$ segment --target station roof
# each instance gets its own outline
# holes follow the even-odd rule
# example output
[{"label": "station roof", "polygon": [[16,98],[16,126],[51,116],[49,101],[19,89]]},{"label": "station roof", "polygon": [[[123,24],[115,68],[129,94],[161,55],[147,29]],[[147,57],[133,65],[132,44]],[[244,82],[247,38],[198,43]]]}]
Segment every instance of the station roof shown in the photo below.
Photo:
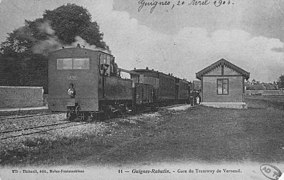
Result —
[{"label": "station roof", "polygon": [[214,63],[207,67],[196,73],[196,78],[200,79],[201,81],[201,77],[214,69],[220,66],[224,65],[234,70],[239,73],[247,79],[249,79],[250,75],[250,73],[235,65],[228,61],[224,59],[220,59],[220,60]]}]

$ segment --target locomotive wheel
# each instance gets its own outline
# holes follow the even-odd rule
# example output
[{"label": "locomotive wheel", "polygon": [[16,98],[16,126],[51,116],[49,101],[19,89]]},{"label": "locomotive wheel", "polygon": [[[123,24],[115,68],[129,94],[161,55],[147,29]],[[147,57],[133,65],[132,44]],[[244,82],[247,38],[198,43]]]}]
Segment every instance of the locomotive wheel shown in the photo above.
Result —
[{"label": "locomotive wheel", "polygon": [[73,121],[75,118],[75,116],[73,112],[72,111],[68,111],[66,115],[67,120],[69,121]]},{"label": "locomotive wheel", "polygon": [[70,120],[71,114],[69,111],[67,111],[66,116],[67,120]]},{"label": "locomotive wheel", "polygon": [[104,115],[104,117],[105,115],[104,120],[109,119],[110,119],[114,116],[113,115],[111,111],[107,112],[105,112]]},{"label": "locomotive wheel", "polygon": [[88,115],[86,119],[87,122],[91,122],[97,120],[99,120],[100,116],[100,113],[97,113],[91,112],[89,113],[88,114]]},{"label": "locomotive wheel", "polygon": [[95,118],[91,115],[90,115],[86,117],[86,122],[92,122],[94,119]]},{"label": "locomotive wheel", "polygon": [[77,117],[80,116],[81,112],[80,114],[80,106],[78,105],[76,106],[75,107],[75,113]]},{"label": "locomotive wheel", "polygon": [[158,110],[158,108],[154,106],[151,106],[151,111],[155,111],[154,112]]},{"label": "locomotive wheel", "polygon": [[86,117],[85,113],[83,112],[78,112],[78,116],[80,120],[81,121],[85,121]]},{"label": "locomotive wheel", "polygon": [[67,111],[66,116],[67,120],[71,121],[74,120],[74,115],[75,117],[74,112],[72,107],[67,107]]}]

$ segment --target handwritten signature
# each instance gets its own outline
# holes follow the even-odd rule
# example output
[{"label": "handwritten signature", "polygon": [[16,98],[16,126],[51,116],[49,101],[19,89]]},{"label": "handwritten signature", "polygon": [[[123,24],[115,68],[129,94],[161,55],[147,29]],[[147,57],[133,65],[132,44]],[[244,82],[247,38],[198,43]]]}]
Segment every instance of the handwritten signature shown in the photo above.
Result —
[{"label": "handwritten signature", "polygon": [[180,0],[176,1],[166,0],[138,0],[138,12],[140,12],[144,7],[147,8],[147,7],[150,8],[150,13],[153,13],[157,6],[165,7],[169,7],[169,9],[174,9],[175,7],[194,6],[208,6],[212,4],[213,5],[216,7],[218,7],[226,5],[231,5],[235,4],[231,1],[233,0],[215,0],[211,2],[210,0]]}]

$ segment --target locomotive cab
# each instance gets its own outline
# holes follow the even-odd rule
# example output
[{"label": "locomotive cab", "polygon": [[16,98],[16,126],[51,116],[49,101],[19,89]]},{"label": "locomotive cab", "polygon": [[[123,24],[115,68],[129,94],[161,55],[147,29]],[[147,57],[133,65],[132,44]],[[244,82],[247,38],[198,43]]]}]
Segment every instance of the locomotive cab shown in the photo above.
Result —
[{"label": "locomotive cab", "polygon": [[48,89],[49,93],[48,98],[48,105],[50,110],[54,112],[67,112],[67,117],[71,120],[73,116],[85,120],[91,118],[101,112],[108,112],[109,110],[116,109],[116,105],[130,105],[132,98],[131,80],[119,78],[117,65],[114,61],[114,57],[110,54],[100,50],[92,50],[78,47],[76,48],[64,48],[50,53],[48,64]]},{"label": "locomotive cab", "polygon": [[99,111],[99,82],[100,70],[99,66],[101,54],[108,54],[98,50],[91,50],[83,48],[65,48],[53,52],[49,54],[48,69],[48,88],[49,92],[48,103],[49,109],[54,112],[67,112],[67,117],[70,117],[70,110],[71,114],[81,112],[80,115],[84,118],[87,113]]}]

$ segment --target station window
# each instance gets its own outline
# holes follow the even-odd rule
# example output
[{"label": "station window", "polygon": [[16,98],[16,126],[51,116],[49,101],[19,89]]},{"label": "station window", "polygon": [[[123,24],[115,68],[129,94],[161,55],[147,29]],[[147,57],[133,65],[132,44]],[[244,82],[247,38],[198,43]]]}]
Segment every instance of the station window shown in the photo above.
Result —
[{"label": "station window", "polygon": [[229,93],[229,80],[227,79],[217,79],[217,94],[220,95],[228,95]]},{"label": "station window", "polygon": [[57,68],[58,70],[62,70],[79,69],[89,69],[89,58],[73,58],[75,59],[69,58],[59,58],[61,59],[57,59]]}]

